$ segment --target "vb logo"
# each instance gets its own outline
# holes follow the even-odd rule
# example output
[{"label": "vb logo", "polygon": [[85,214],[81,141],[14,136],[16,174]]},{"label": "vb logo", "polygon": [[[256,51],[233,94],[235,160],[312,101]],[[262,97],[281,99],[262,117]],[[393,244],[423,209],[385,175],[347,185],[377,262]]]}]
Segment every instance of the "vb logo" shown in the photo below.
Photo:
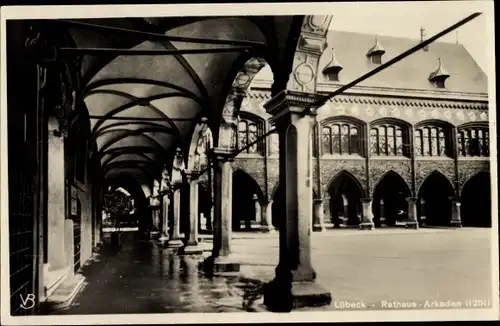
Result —
[{"label": "vb logo", "polygon": [[22,308],[27,310],[33,308],[35,305],[35,295],[33,294],[28,294],[26,298],[23,298],[23,296],[21,293],[20,296],[22,302],[20,306]]}]

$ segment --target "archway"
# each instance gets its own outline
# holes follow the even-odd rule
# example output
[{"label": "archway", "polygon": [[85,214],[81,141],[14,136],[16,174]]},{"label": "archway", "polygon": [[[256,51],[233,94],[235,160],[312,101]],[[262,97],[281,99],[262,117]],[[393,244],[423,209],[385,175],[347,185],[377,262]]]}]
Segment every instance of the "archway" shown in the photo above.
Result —
[{"label": "archway", "polygon": [[259,222],[256,217],[255,200],[262,202],[263,193],[255,180],[245,172],[241,170],[236,170],[233,174],[233,185],[232,208],[232,227],[233,231],[239,231],[243,229],[248,231],[253,229],[253,225]]},{"label": "archway", "polygon": [[404,222],[408,217],[408,206],[406,198],[411,197],[411,193],[409,187],[401,176],[395,172],[390,171],[383,176],[374,189],[372,209],[374,216],[374,222],[376,227],[380,227],[384,224],[390,226],[396,226],[398,222]]},{"label": "archway", "polygon": [[199,227],[200,233],[206,233],[211,234],[212,230],[212,224],[213,222],[211,218],[212,206],[212,200],[210,190],[207,183],[200,183],[198,189],[198,211],[200,215],[199,222]]},{"label": "archway", "polygon": [[490,176],[488,172],[480,172],[468,180],[463,187],[461,195],[461,217],[463,226],[476,227],[491,227],[492,223],[491,216],[491,195]]},{"label": "archway", "polygon": [[425,224],[431,226],[449,226],[451,219],[451,202],[450,198],[454,196],[454,190],[450,182],[445,176],[435,170],[434,172],[427,177],[420,188],[419,193],[419,204],[417,205],[418,215],[423,222],[423,218],[425,215]]},{"label": "archway", "polygon": [[331,221],[335,227],[357,225],[359,225],[360,219],[360,215],[362,211],[361,203],[361,199],[363,196],[363,190],[357,179],[351,174],[345,171],[342,171],[336,175],[330,183],[328,188],[328,192],[330,199],[330,204]]}]

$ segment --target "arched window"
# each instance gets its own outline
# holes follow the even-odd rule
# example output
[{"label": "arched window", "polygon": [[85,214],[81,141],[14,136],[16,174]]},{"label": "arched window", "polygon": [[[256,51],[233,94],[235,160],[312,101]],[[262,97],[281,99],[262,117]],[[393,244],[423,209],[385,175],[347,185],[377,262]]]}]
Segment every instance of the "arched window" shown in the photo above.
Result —
[{"label": "arched window", "polygon": [[449,145],[447,137],[446,138],[447,131],[444,127],[436,126],[426,126],[415,129],[415,156],[449,156]]},{"label": "arched window", "polygon": [[459,156],[489,156],[489,133],[487,127],[471,127],[469,128],[462,128],[458,131],[457,136],[457,147]]},{"label": "arched window", "polygon": [[[244,148],[259,138],[262,134],[262,125],[263,124],[248,118],[239,117],[237,139],[238,149]],[[258,142],[245,149],[242,153],[253,154],[263,154],[263,145],[262,140]]]},{"label": "arched window", "polygon": [[371,152],[372,155],[387,156],[404,156],[408,155],[407,150],[405,145],[407,144],[407,131],[403,128],[401,126],[389,124],[383,124],[375,127],[371,128],[370,132]]},{"label": "arched window", "polygon": [[422,145],[423,137],[423,131],[421,130],[416,130],[415,133],[415,141],[414,145],[415,149],[415,155],[420,156],[422,156],[423,144]]},{"label": "arched window", "polygon": [[354,155],[359,154],[360,150],[359,127],[350,123],[343,123],[334,122],[322,125],[322,144],[323,154]]}]

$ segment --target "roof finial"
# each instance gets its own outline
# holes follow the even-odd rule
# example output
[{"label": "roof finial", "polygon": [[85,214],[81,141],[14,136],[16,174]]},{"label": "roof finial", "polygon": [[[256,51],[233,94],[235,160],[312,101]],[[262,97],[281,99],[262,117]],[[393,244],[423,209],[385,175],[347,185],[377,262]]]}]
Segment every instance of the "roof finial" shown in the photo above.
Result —
[{"label": "roof finial", "polygon": [[451,76],[450,75],[444,67],[444,66],[440,57],[438,59],[438,66],[437,70],[431,73],[429,77],[429,80],[434,80],[438,78],[446,79]]},{"label": "roof finial", "polygon": [[332,71],[336,73],[340,72],[343,68],[339,61],[337,60],[334,47],[331,47],[332,52],[331,53],[331,61],[324,67],[323,72],[324,74],[328,74],[331,70]]},{"label": "roof finial", "polygon": [[375,35],[375,45],[368,51],[367,56],[369,56],[373,54],[379,54],[381,55],[385,53],[386,52],[382,45],[380,44],[378,35]]}]

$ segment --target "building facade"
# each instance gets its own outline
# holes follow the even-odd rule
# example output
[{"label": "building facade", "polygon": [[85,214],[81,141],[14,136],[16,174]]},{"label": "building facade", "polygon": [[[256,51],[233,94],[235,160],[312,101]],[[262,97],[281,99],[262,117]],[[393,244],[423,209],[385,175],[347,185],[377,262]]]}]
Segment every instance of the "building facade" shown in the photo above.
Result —
[{"label": "building facade", "polygon": [[[375,226],[406,226],[410,204],[416,207],[419,226],[491,226],[489,159],[489,121],[486,77],[462,45],[436,42],[406,59],[330,100],[318,110],[315,127],[311,138],[313,143],[313,194],[317,211],[315,225],[318,230],[327,227],[358,226],[361,221],[363,201],[370,203]],[[278,228],[284,200],[283,191],[279,186],[279,141],[277,132],[247,148],[236,157],[233,166],[233,189],[237,196],[233,201],[233,230],[252,229],[252,224],[265,224],[266,216]],[[324,50],[318,68],[324,73],[319,78],[318,93],[326,94],[351,81],[416,44],[418,40],[334,31],[328,33],[328,43],[335,47]],[[272,72],[267,66],[255,78],[241,106],[235,143],[242,149],[273,128],[263,106],[271,97]]]}]

